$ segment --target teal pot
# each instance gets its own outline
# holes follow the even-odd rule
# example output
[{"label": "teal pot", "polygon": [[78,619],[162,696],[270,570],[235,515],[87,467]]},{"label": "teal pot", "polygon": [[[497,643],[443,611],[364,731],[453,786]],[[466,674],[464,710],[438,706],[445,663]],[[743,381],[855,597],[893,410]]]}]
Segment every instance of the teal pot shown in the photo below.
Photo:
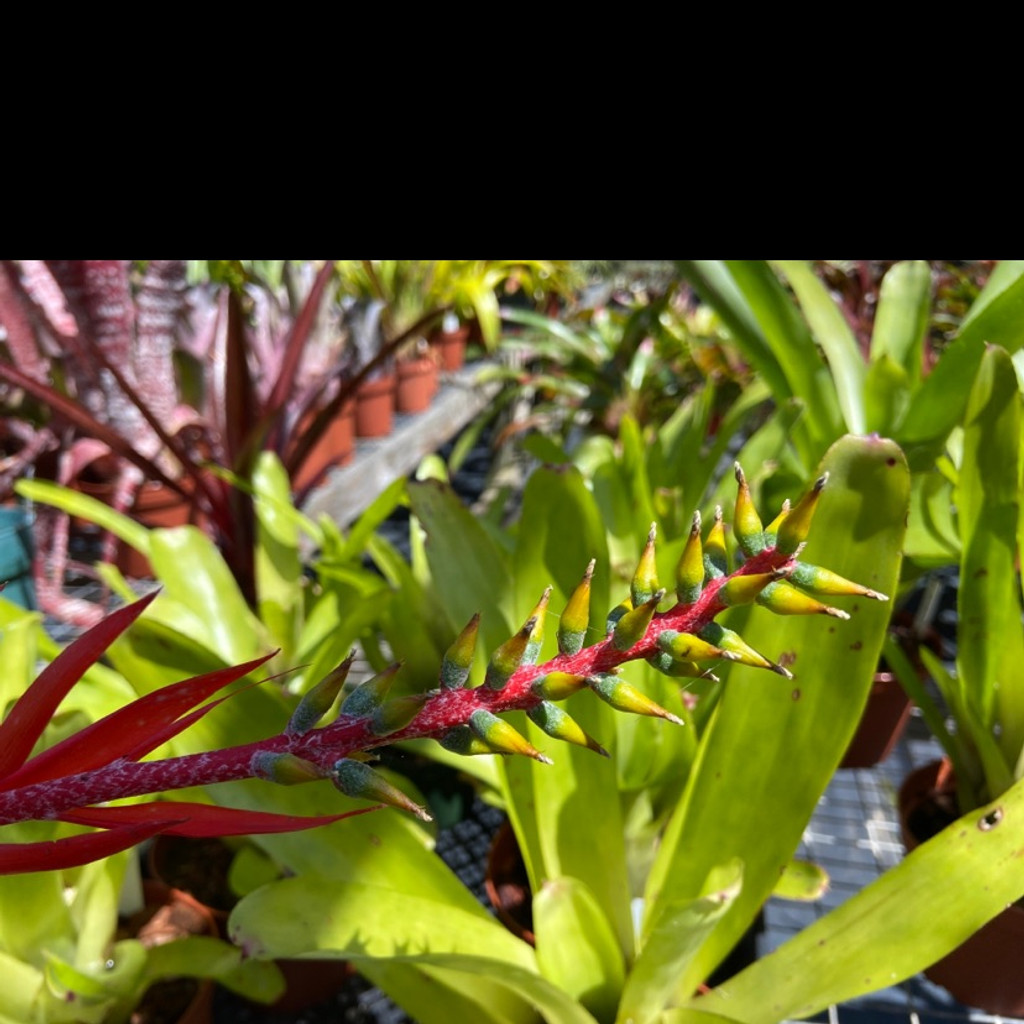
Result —
[{"label": "teal pot", "polygon": [[36,609],[37,605],[32,573],[32,566],[34,550],[32,527],[33,516],[28,508],[18,505],[0,507],[0,582],[7,583],[1,595],[6,599],[27,609]]}]

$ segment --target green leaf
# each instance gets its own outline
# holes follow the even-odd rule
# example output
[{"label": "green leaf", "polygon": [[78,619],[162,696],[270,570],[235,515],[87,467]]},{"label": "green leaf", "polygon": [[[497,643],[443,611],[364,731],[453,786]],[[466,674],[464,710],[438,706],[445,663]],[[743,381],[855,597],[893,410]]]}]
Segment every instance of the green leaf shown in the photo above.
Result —
[{"label": "green leaf", "polygon": [[886,356],[905,371],[907,384],[912,388],[920,382],[924,339],[927,331],[930,310],[931,270],[924,260],[898,262],[886,273],[882,281],[871,341],[870,359],[872,363]]},{"label": "green leaf", "polygon": [[865,429],[886,435],[892,433],[905,414],[911,399],[909,379],[903,367],[896,363],[889,354],[885,353],[871,362],[866,375],[864,405]]},{"label": "green leaf", "polygon": [[[680,992],[691,993],[735,942],[774,887],[856,727],[872,682],[888,619],[888,607],[881,603],[849,598],[842,602],[852,619],[829,627],[815,617],[776,617],[757,607],[740,631],[748,643],[774,660],[782,660],[796,676],[792,681],[744,667],[730,669],[717,710],[705,733],[684,799],[668,828],[647,885],[648,913],[656,914],[661,903],[673,904],[698,896],[707,873],[724,856],[738,856],[744,863],[744,890],[683,977]],[[892,442],[874,438],[845,437],[831,447],[820,467],[831,474],[815,515],[805,559],[884,593],[894,593],[905,522],[910,477],[900,452]]]},{"label": "green leaf", "polygon": [[258,612],[275,645],[282,649],[282,660],[290,663],[293,659],[301,623],[303,595],[301,558],[299,552],[299,531],[293,518],[286,514],[291,508],[289,479],[277,456],[270,452],[261,452],[256,461],[251,482],[255,493],[256,535],[255,564]]},{"label": "green leaf", "polygon": [[923,970],[959,945],[1024,891],[1024,862],[1018,854],[1024,841],[1024,782],[1018,782],[995,802],[970,813],[921,846],[876,881],[772,953],[688,1006],[711,1012],[720,1011],[745,1024],[776,1024],[779,1020],[802,1019],[830,1005],[895,984]]},{"label": "green leaf", "polygon": [[[932,445],[943,440],[961,419],[986,343],[1000,345],[1012,354],[1024,344],[1024,263],[1008,260],[1010,267],[999,266],[963,321],[958,336],[943,352],[937,364],[919,388],[897,439],[904,445]],[[907,451],[912,466],[917,464]]]},{"label": "green leaf", "polygon": [[743,867],[737,860],[711,871],[700,895],[693,899],[662,903],[655,916],[646,926],[644,943],[628,979],[617,1018],[618,1024],[643,1024],[656,1019],[656,1015],[666,1007],[677,988],[680,977],[709,934],[733,904],[742,889]]},{"label": "green leaf", "polygon": [[865,395],[865,366],[854,334],[825,286],[806,262],[792,260],[772,261],[786,276],[798,299],[815,339],[822,347],[830,369],[840,408],[848,431],[854,433],[864,433],[867,428],[864,405]]},{"label": "green leaf", "polygon": [[603,909],[587,886],[577,878],[566,877],[545,881],[533,900],[533,917],[538,967],[544,976],[577,1000],[599,1021],[613,1022],[625,978],[625,966],[617,938]]},{"label": "green leaf", "polygon": [[957,504],[963,550],[958,597],[959,622],[957,663],[965,700],[976,716],[978,725],[988,736],[997,735],[1003,752],[1002,762],[986,762],[987,797],[992,797],[1007,787],[1024,743],[1024,688],[1013,684],[1024,661],[1024,640],[1017,574],[1017,530],[1020,517],[1020,471],[1021,399],[1011,361],[1005,350],[990,347],[985,351],[966,411],[963,456],[957,491]]},{"label": "green leaf", "polygon": [[114,510],[110,505],[80,492],[45,480],[19,480],[14,489],[22,497],[58,508],[72,516],[84,519],[111,533],[143,554],[148,554],[150,531],[127,516]]}]

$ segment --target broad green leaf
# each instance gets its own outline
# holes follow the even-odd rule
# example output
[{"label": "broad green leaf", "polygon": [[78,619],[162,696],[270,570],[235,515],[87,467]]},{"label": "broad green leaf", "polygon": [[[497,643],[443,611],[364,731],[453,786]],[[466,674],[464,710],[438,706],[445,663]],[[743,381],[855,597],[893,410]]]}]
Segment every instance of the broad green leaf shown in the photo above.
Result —
[{"label": "broad green leaf", "polygon": [[419,1024],[451,1024],[458,1021],[471,1021],[481,1024],[542,1024],[533,1003],[526,994],[529,984],[519,989],[491,977],[486,970],[460,970],[410,960],[363,958],[358,963],[360,974],[387,994]]},{"label": "broad green leaf", "polygon": [[625,965],[619,943],[606,914],[587,886],[577,878],[566,877],[546,880],[533,900],[533,919],[538,967],[544,976],[581,1003],[598,1021],[609,1022],[614,1020],[625,977]]},{"label": "broad green leaf", "polygon": [[932,568],[956,564],[959,560],[960,542],[954,511],[951,484],[936,469],[912,475],[910,508],[904,550],[905,556],[922,568]]},{"label": "broad green leaf", "polygon": [[282,649],[282,660],[288,664],[293,660],[301,624],[303,596],[303,575],[299,547],[299,532],[294,520],[281,511],[290,508],[290,481],[278,458],[273,453],[263,452],[257,457],[252,480],[255,495],[256,535],[255,566],[258,612],[274,644]]},{"label": "broad green leaf", "polygon": [[645,1024],[656,1019],[658,1014],[669,1002],[687,965],[715,926],[734,903],[742,888],[743,865],[737,860],[712,870],[699,896],[693,899],[662,903],[655,916],[646,923],[644,943],[628,979],[616,1020],[621,1024]]},{"label": "broad green leaf", "polygon": [[298,956],[315,952],[382,957],[397,955],[452,954],[489,957],[529,971],[536,971],[535,952],[487,914],[456,907],[444,899],[360,882],[339,882],[324,876],[303,875],[274,882],[246,896],[231,913],[229,923],[230,938],[251,956]]},{"label": "broad green leaf", "polygon": [[512,632],[508,580],[512,575],[511,566],[477,519],[462,504],[450,488],[434,480],[408,484],[411,508],[426,533],[426,551],[438,598],[449,620],[453,638],[477,611],[481,613],[481,638],[489,652],[505,641]]},{"label": "broad green leaf", "polygon": [[887,352],[870,363],[865,379],[864,416],[866,430],[888,435],[894,431],[907,410],[911,397],[909,379],[903,367],[896,363]]},{"label": "broad green leaf", "polygon": [[[745,626],[730,620],[754,648],[789,665],[793,681],[763,671],[734,667],[728,674],[718,708],[703,738],[683,801],[670,824],[647,885],[648,905],[656,915],[659,905],[696,897],[709,870],[724,857],[739,857],[744,863],[744,891],[683,976],[680,992],[690,994],[734,943],[769,894],[791,858],[805,826],[856,727],[871,684],[888,621],[886,604],[848,598],[840,602],[851,615],[850,622],[827,622],[817,617],[776,617],[757,607]],[[830,448],[820,468],[831,474],[815,516],[804,561],[819,564],[884,593],[894,593],[906,514],[909,477],[899,449],[891,442],[875,438],[844,437]]]},{"label": "broad green leaf", "polygon": [[0,974],[3,978],[4,1001],[0,1013],[0,1021],[10,1021],[14,1024],[29,1024],[35,1020],[34,1009],[44,989],[44,977],[41,969],[30,964],[21,958],[0,950]]},{"label": "broad green leaf", "polygon": [[963,549],[958,596],[959,627],[957,664],[967,704],[973,708],[981,728],[989,735],[997,735],[1005,758],[998,778],[987,777],[990,797],[1005,788],[1024,743],[1024,693],[1016,682],[1024,656],[1024,642],[1017,575],[1017,531],[1020,514],[1020,467],[1021,399],[1010,359],[1004,350],[990,347],[985,352],[966,410],[963,457],[957,492],[957,504]]},{"label": "broad green leaf", "polygon": [[[957,337],[943,352],[939,361],[917,391],[898,438],[904,446],[921,445],[928,447],[941,442],[962,418],[967,401],[986,343],[1000,345],[1012,355],[1024,344],[1024,263],[1009,261],[1013,265],[1006,269],[1001,264],[966,316]],[[908,458],[913,468],[918,464],[908,449]]]},{"label": "broad green leaf", "polygon": [[143,554],[148,554],[150,530],[123,514],[116,511],[108,504],[75,490],[44,480],[19,480],[14,489],[22,497],[61,509],[71,515],[94,523],[102,529],[111,533]]},{"label": "broad green leaf", "polygon": [[201,642],[229,663],[245,661],[264,653],[268,647],[261,624],[249,608],[228,566],[209,538],[194,526],[151,531],[149,555],[155,572],[163,587],[161,596],[149,612],[150,616],[176,628],[179,632]]},{"label": "broad green leaf", "polygon": [[691,1001],[687,1006],[709,1012],[720,1011],[745,1024],[777,1024],[779,1020],[802,1019],[832,1004],[896,984],[926,968],[952,950],[1024,892],[1024,863],[1019,854],[1024,838],[1024,780],[1000,796],[999,800],[968,814],[919,847],[872,884],[773,952],[709,993]]},{"label": "broad green leaf", "polygon": [[847,430],[852,433],[864,433],[867,428],[864,405],[865,393],[865,365],[856,340],[842,313],[825,286],[806,262],[793,260],[772,261],[785,275],[796,295],[816,341],[821,345],[828,363]]},{"label": "broad green leaf", "polygon": [[193,935],[158,945],[148,951],[145,968],[145,979],[148,983],[180,976],[212,979],[229,989],[259,1002],[271,1002],[284,992],[285,983],[279,967],[274,962],[248,958],[244,950],[213,937],[201,935]]},{"label": "broad green leaf", "polygon": [[871,341],[870,359],[872,363],[886,356],[904,370],[908,384],[912,389],[920,381],[924,339],[927,331],[930,308],[931,272],[925,260],[901,261],[889,269],[882,281]]}]

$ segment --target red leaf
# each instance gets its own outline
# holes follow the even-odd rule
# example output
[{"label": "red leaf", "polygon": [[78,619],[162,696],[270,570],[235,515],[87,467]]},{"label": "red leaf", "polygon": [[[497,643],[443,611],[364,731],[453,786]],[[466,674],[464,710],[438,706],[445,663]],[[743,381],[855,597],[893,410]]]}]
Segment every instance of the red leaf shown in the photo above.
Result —
[{"label": "red leaf", "polygon": [[73,686],[107,649],[142,613],[158,594],[154,593],[112,613],[64,649],[41,673],[15,704],[0,727],[0,780],[22,766],[61,702]]},{"label": "red leaf", "polygon": [[87,771],[106,765],[121,757],[139,758],[185,729],[210,709],[203,709],[180,722],[176,720],[213,693],[247,674],[273,657],[276,651],[251,661],[217,670],[160,688],[95,722],[38,755],[0,782],[0,791]]},{"label": "red leaf", "polygon": [[31,843],[0,844],[0,874],[9,874],[60,869],[79,866],[112,855],[137,844],[179,823],[177,819],[168,819],[166,815],[161,819],[133,824],[103,832],[89,833],[51,841]]},{"label": "red leaf", "polygon": [[168,834],[195,838],[288,832],[322,826],[355,815],[378,809],[382,805],[375,805],[335,815],[321,816],[299,816],[216,806],[207,804],[181,801],[160,801],[130,805],[78,808],[60,814],[59,819],[71,823],[106,828],[111,828],[165,821],[169,816],[178,820],[172,825],[161,830]]}]

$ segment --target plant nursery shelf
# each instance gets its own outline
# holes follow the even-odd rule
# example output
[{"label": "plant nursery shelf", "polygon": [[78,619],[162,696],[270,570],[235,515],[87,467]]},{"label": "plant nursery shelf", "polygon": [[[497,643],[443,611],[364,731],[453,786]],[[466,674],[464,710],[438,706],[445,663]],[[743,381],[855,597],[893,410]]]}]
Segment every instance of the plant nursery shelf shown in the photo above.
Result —
[{"label": "plant nursery shelf", "polygon": [[354,461],[332,470],[321,485],[312,491],[302,510],[314,519],[325,513],[342,526],[351,523],[393,481],[412,472],[423,457],[439,449],[477,415],[496,394],[499,386],[495,383],[480,384],[476,381],[482,366],[478,363],[449,375],[429,409],[421,413],[396,416],[394,430],[386,438],[358,439]]}]

